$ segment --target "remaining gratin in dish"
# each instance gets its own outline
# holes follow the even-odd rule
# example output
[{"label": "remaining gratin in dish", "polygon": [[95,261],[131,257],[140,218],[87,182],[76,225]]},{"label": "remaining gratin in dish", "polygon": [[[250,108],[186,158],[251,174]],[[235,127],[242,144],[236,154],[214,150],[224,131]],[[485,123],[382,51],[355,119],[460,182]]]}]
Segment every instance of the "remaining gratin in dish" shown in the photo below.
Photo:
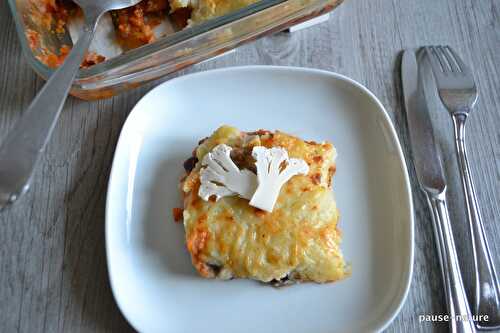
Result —
[{"label": "remaining gratin in dish", "polygon": [[174,12],[181,8],[186,8],[190,10],[190,14],[189,25],[201,23],[210,19],[225,15],[250,5],[260,0],[169,0],[170,5],[172,12]]},{"label": "remaining gratin in dish", "polygon": [[349,269],[344,260],[340,249],[341,233],[338,227],[339,214],[332,192],[332,178],[336,169],[335,160],[336,152],[332,144],[306,141],[279,131],[271,132],[263,130],[247,133],[232,127],[222,126],[209,137],[202,140],[184,166],[188,174],[181,180],[184,208],[182,215],[177,209],[178,219],[183,218],[187,247],[195,267],[202,277],[223,279],[240,278],[249,278],[277,285],[307,281],[322,283],[339,280],[349,275]]},{"label": "remaining gratin in dish", "polygon": [[[95,99],[108,98],[121,92],[219,55],[266,35],[281,31],[331,11],[340,4],[343,0],[261,0],[244,7],[253,0],[144,0],[141,4],[125,10],[113,12],[102,17],[85,61],[72,86],[70,94],[85,99]],[[12,13],[22,50],[33,69],[45,79],[51,76],[70,51],[83,26],[83,19],[77,7],[68,0],[7,0]],[[245,6],[238,10],[233,10],[235,6]],[[202,22],[204,16],[208,19]]]},{"label": "remaining gratin in dish", "polygon": [[[111,11],[112,32],[108,30],[108,34],[116,36],[116,40],[109,43],[116,43],[125,51],[155,42],[157,38],[155,31],[163,23],[168,25],[160,35],[166,35],[183,29],[238,10],[257,2],[259,0],[143,0],[135,6],[119,10]],[[56,34],[64,34],[67,26],[73,20],[82,19],[81,9],[71,0],[27,0],[30,11],[30,20],[42,26]],[[57,52],[52,52],[42,44],[39,32],[28,28],[26,32],[30,47],[33,51],[41,47],[42,52],[38,56],[38,60],[52,68],[58,67],[64,60],[71,50],[71,46],[64,44]],[[84,68],[105,61],[106,57],[94,52],[89,52],[82,64]]]}]

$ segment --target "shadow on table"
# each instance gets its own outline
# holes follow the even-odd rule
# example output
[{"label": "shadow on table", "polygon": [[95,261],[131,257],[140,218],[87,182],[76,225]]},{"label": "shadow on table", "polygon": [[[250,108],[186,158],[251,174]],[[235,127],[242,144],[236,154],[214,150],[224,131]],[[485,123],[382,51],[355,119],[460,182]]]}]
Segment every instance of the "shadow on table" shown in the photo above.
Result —
[{"label": "shadow on table", "polygon": [[[121,332],[133,332],[134,330],[125,319],[116,304],[110,286],[106,260],[104,231],[105,227],[105,206],[107,186],[112,159],[118,135],[129,110],[122,111],[118,108],[103,110],[81,110],[92,104],[71,98],[68,102],[73,103],[74,112],[99,112],[99,115],[87,114],[90,122],[95,121],[83,135],[82,143],[71,173],[71,182],[64,199],[65,224],[63,268],[63,282],[59,317],[62,322],[59,327],[64,331]],[[101,108],[108,102],[93,102]],[[112,101],[110,106],[117,102]]]}]

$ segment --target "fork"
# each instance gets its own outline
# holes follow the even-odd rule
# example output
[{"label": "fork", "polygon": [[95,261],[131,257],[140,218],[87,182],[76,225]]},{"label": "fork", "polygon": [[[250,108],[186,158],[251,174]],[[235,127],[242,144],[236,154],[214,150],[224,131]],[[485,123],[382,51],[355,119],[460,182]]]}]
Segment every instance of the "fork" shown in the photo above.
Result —
[{"label": "fork", "polygon": [[450,113],[453,121],[456,151],[465,198],[468,220],[471,233],[474,263],[475,267],[474,292],[474,298],[473,311],[475,316],[487,315],[489,319],[475,322],[479,329],[491,329],[500,328],[500,288],[488,244],[471,173],[468,160],[465,139],[465,124],[477,100],[478,94],[477,88],[471,71],[451,47],[447,46],[430,46],[424,48],[428,56],[437,85],[438,93],[442,102]]}]

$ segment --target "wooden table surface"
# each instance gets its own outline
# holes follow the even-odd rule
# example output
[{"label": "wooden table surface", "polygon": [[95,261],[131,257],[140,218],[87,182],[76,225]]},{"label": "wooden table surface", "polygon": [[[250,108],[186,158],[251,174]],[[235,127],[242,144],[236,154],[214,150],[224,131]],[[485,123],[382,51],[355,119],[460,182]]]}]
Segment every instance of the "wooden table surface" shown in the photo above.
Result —
[{"label": "wooden table surface", "polygon": [[[112,296],[107,275],[104,239],[104,206],[109,172],[118,135],[127,115],[136,102],[158,82],[155,82],[111,99],[93,102],[69,98],[45,154],[36,170],[31,190],[13,206],[0,213],[0,332],[125,332],[133,330],[121,314]],[[330,70],[349,76],[367,86],[383,103],[391,115],[407,154],[408,140],[402,114],[401,91],[399,80],[399,54],[402,49],[429,44],[451,44],[472,67],[481,93],[476,109],[469,122],[467,139],[472,161],[472,170],[496,267],[500,267],[500,0],[347,0],[333,14],[328,22],[291,34],[281,33],[239,48],[235,53],[195,66],[176,75],[229,66],[260,64],[304,66]],[[419,323],[418,316],[422,314],[438,314],[446,312],[428,208],[419,190],[414,191],[415,215],[415,262],[412,286],[403,309],[387,331],[400,332],[446,331],[447,324]],[[0,140],[4,137],[43,84],[24,60],[6,1],[0,1]],[[467,287],[470,295],[472,262],[462,194],[460,189],[449,116],[436,105],[433,119],[440,130],[437,134],[445,155],[446,173],[450,183],[449,203],[457,245]],[[416,186],[414,170],[410,168],[414,190]]]}]

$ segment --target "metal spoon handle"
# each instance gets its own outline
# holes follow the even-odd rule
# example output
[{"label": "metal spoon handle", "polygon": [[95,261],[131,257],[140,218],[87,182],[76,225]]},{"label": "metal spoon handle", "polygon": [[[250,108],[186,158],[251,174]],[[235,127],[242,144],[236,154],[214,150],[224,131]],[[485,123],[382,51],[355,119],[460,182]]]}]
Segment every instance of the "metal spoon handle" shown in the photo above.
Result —
[{"label": "metal spoon handle", "polygon": [[471,333],[476,332],[473,324],[465,290],[461,274],[455,245],[444,192],[439,195],[434,195],[427,193],[428,201],[432,209],[433,227],[437,244],[438,254],[441,265],[442,276],[445,289],[446,299],[449,313],[450,329],[451,333]]},{"label": "metal spoon handle", "polygon": [[474,306],[473,310],[475,315],[488,315],[488,321],[484,322],[479,321],[478,326],[484,328],[500,328],[500,287],[498,278],[495,271],[484,228],[468,160],[465,139],[465,127],[466,115],[458,113],[452,116],[455,130],[455,139],[458,161],[462,183],[465,195],[467,214],[472,237],[473,255],[475,267]]},{"label": "metal spoon handle", "polygon": [[91,21],[87,20],[82,34],[64,62],[50,78],[38,94],[0,146],[0,209],[15,200],[28,189],[35,166],[49,140],[76,74],[93,37],[98,17]]}]

